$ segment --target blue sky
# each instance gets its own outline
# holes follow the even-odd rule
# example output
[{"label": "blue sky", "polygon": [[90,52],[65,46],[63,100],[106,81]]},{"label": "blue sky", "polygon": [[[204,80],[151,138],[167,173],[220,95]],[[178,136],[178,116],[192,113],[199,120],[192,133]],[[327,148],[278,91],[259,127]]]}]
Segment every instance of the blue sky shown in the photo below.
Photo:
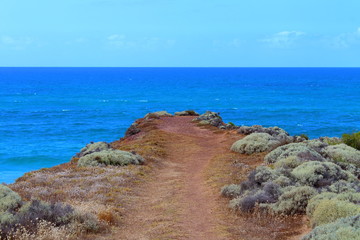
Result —
[{"label": "blue sky", "polygon": [[56,1],[42,0],[0,0],[0,66],[74,66],[145,67],[360,67],[360,0],[246,0],[66,0]]}]

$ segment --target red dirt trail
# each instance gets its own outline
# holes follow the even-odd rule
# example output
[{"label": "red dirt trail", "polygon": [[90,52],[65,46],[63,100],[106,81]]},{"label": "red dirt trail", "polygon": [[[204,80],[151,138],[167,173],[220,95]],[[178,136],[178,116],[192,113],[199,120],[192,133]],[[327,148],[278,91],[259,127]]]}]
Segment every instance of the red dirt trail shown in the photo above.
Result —
[{"label": "red dirt trail", "polygon": [[126,217],[124,224],[115,235],[113,239],[145,240],[156,239],[224,240],[230,239],[226,229],[225,218],[218,201],[219,197],[206,183],[205,171],[212,158],[223,151],[228,151],[229,147],[225,142],[225,134],[217,134],[209,130],[200,128],[190,121],[195,117],[167,117],[162,119],[159,125],[159,129],[172,134],[176,140],[169,141],[167,147],[167,157],[156,171],[156,176],[144,185],[143,192],[134,201],[135,205],[131,215]]}]

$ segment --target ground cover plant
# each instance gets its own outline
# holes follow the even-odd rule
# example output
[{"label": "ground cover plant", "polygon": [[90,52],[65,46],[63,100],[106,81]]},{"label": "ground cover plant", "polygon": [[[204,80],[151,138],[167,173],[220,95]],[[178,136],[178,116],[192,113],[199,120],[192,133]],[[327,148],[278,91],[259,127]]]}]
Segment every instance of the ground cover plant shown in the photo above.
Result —
[{"label": "ground cover plant", "polygon": [[[354,148],[356,136],[352,134],[350,144],[346,144],[346,137],[341,140],[333,138],[322,138],[284,144],[272,150],[267,150],[268,154],[264,158],[264,165],[259,166],[249,173],[247,180],[239,183],[224,186],[221,191],[222,195],[231,199],[229,206],[236,210],[249,213],[260,210],[263,214],[288,215],[307,214],[315,233],[319,238],[313,238],[311,234],[303,239],[323,239],[320,232],[330,230],[326,226],[333,223],[344,224],[343,219],[359,214],[360,208],[360,198],[359,166],[360,151]],[[251,154],[257,151],[246,151],[244,146],[253,133],[235,143],[231,149],[236,152]],[[257,149],[266,149],[270,137],[265,136],[260,140],[253,141],[252,146],[257,146]],[[260,128],[250,128],[242,127],[241,132],[258,131],[264,131]],[[342,234],[343,229],[338,227],[337,232]]]}]

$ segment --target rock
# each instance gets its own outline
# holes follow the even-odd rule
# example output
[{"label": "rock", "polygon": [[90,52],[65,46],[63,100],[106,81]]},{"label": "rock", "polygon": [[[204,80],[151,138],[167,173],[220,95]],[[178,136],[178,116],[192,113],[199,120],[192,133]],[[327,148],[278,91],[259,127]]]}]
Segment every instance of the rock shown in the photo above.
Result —
[{"label": "rock", "polygon": [[105,142],[92,142],[88,144],[85,147],[80,150],[80,152],[75,155],[76,158],[80,158],[86,155],[96,152],[98,152],[106,150],[112,149],[111,145],[109,143]]},{"label": "rock", "polygon": [[187,110],[185,111],[177,112],[176,111],[174,115],[177,116],[197,116],[201,115],[196,112],[192,110]]},{"label": "rock", "polygon": [[143,158],[139,155],[135,153],[128,152],[119,150],[103,150],[105,151],[98,152],[94,152],[90,154],[88,154],[80,158],[78,162],[78,166],[106,166],[108,165],[123,166],[131,164],[139,165],[145,162],[144,158]]},{"label": "rock", "polygon": [[168,117],[172,117],[174,116],[166,111],[157,111],[159,112],[155,112],[146,114],[144,118],[147,119],[153,118]]},{"label": "rock", "polygon": [[137,127],[138,125],[137,123],[133,123],[127,130],[125,133],[125,137],[128,137],[136,134],[142,131],[141,130],[141,129]]},{"label": "rock", "polygon": [[209,111],[206,112],[198,117],[192,120],[195,121],[199,121],[199,124],[204,125],[211,125],[217,127],[223,126],[224,124],[221,117],[220,117],[218,113],[213,112]]}]

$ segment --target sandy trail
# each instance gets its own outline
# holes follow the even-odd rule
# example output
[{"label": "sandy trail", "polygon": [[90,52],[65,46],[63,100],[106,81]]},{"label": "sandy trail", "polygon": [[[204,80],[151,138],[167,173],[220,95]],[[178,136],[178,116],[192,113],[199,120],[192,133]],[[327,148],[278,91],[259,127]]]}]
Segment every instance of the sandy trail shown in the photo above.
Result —
[{"label": "sandy trail", "polygon": [[146,183],[140,196],[136,199],[132,210],[133,214],[127,216],[124,224],[115,235],[114,239],[150,239],[161,239],[222,240],[229,239],[221,207],[217,200],[219,196],[206,184],[205,171],[211,159],[222,151],[226,151],[229,147],[224,142],[224,134],[216,134],[209,130],[200,128],[190,121],[194,117],[169,117],[162,119],[159,128],[166,132],[172,133],[176,141],[169,141],[167,148],[168,156],[157,171],[156,176]]}]

